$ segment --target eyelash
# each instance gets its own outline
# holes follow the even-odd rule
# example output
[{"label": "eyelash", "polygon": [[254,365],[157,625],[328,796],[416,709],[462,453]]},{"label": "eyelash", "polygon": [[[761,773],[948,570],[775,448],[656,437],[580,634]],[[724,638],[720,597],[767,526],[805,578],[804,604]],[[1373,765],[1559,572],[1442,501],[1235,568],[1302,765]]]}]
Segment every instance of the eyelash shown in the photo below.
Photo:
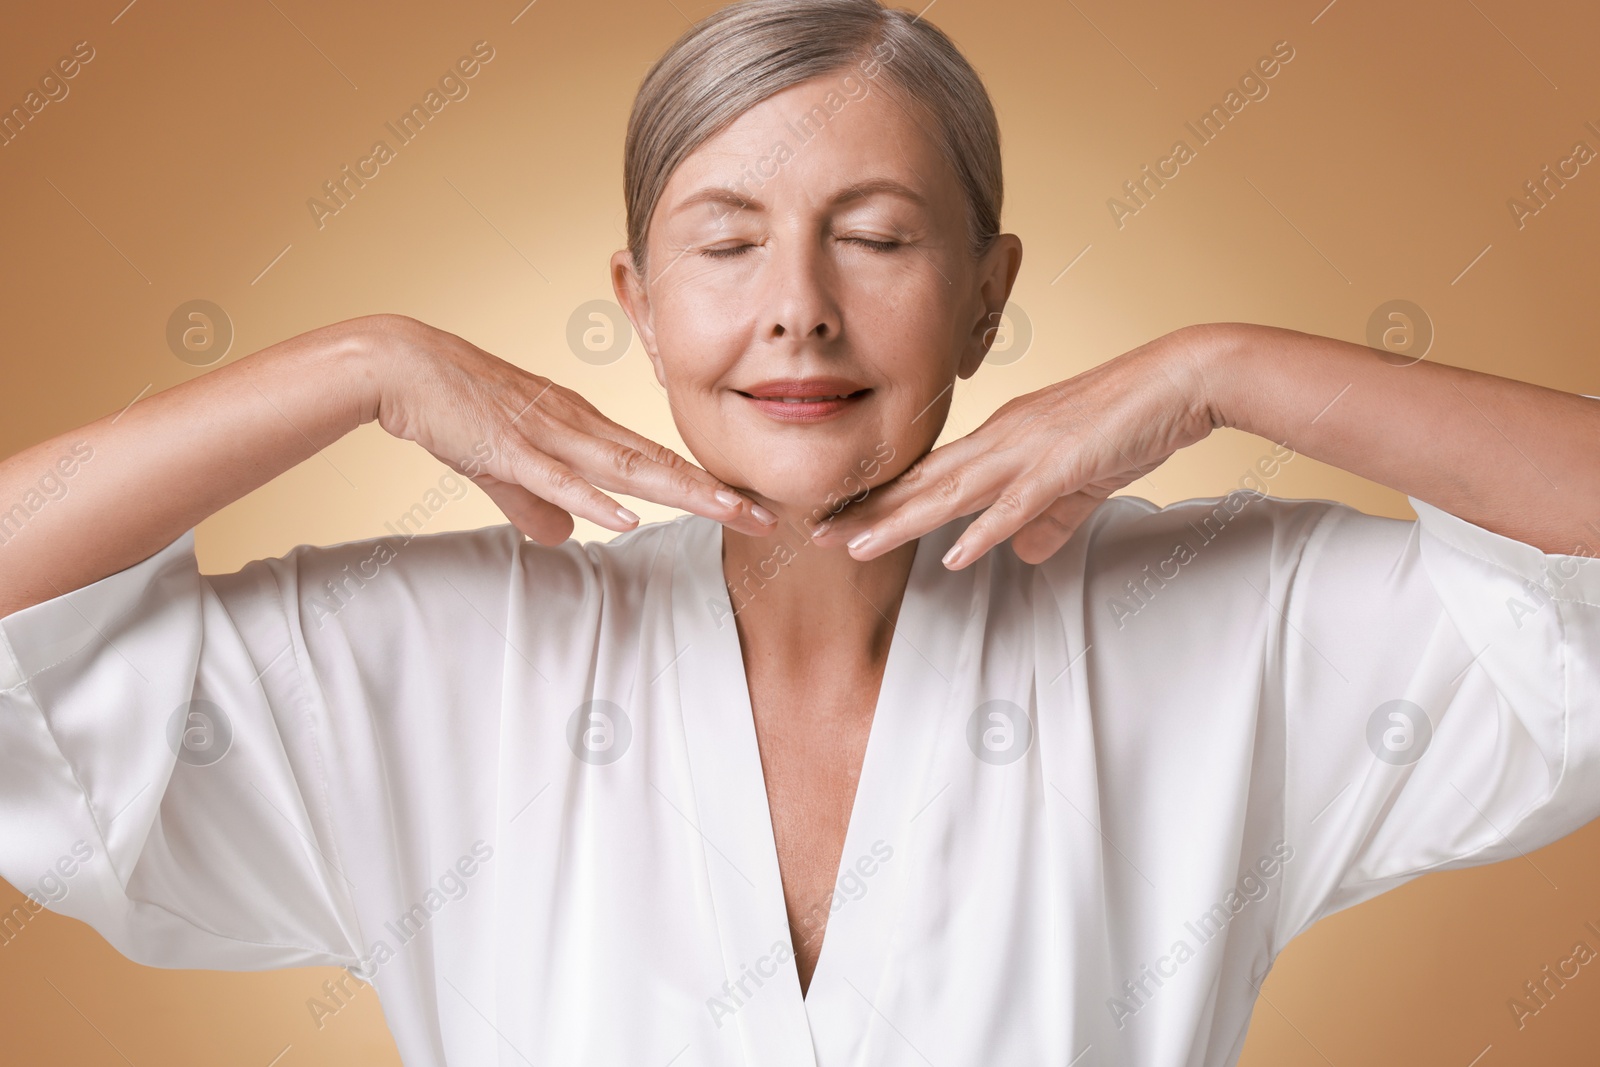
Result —
[{"label": "eyelash", "polygon": [[[700,254],[709,258],[718,259],[735,258],[753,245],[742,245],[724,249],[710,249],[702,250]],[[900,242],[884,242],[874,241],[862,238],[845,238],[841,239],[866,246],[877,252],[888,253],[902,246]]]}]

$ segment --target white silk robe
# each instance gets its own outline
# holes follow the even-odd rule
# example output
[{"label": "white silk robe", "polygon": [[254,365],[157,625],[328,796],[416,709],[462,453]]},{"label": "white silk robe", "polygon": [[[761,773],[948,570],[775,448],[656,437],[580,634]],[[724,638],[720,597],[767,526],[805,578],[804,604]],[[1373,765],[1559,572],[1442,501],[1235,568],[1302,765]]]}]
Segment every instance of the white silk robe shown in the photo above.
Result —
[{"label": "white silk robe", "polygon": [[846,1065],[1208,1067],[1237,1061],[1259,985],[1287,941],[1319,919],[1429,871],[1512,859],[1600,815],[1600,560],[1545,553],[1414,500],[1418,523],[1366,516],[1343,505],[1236,495],[1163,507],[1115,497],[1049,562],[1026,566],[1005,545],[962,572],[938,561],[969,518],[922,538],[899,615],[832,898],[819,963],[807,996],[798,984],[733,609],[720,569],[721,526],[695,515],[645,526],[608,542],[539,547],[509,527],[300,549],[223,576],[198,573],[191,532],[135,567],[0,620],[0,875],[57,911],[85,920],[128,958],[157,966],[228,969],[335,964],[371,979],[406,1064],[842,1067]]}]

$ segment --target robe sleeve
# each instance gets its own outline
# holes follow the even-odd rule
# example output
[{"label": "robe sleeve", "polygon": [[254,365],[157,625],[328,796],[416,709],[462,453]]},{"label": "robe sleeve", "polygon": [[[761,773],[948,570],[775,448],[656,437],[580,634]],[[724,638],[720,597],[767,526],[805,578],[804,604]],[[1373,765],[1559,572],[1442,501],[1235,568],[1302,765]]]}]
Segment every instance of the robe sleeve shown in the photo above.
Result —
[{"label": "robe sleeve", "polygon": [[1296,566],[1278,571],[1280,587],[1268,599],[1280,655],[1268,659],[1280,674],[1285,746],[1283,789],[1285,837],[1296,853],[1284,866],[1284,901],[1277,920],[1280,945],[1322,917],[1370,898],[1426,872],[1514,859],[1538,867],[1529,854],[1600,816],[1600,561],[1587,546],[1575,545],[1573,554],[1547,553],[1412,498],[1416,523],[1368,516],[1342,505],[1330,505],[1309,530]]},{"label": "robe sleeve", "polygon": [[[245,970],[297,965],[358,964],[363,950],[359,892],[404,881],[404,872],[357,867],[350,855],[364,832],[387,853],[404,851],[413,816],[385,810],[385,796],[406,790],[412,770],[390,765],[389,751],[412,721],[451,714],[439,693],[464,693],[467,672],[498,681],[505,644],[489,640],[434,656],[463,625],[447,584],[491,620],[505,617],[508,564],[518,554],[507,528],[423,537],[385,559],[381,540],[296,549],[281,559],[257,561],[230,575],[200,575],[191,530],[139,564],[0,620],[0,874],[29,898],[1,922],[0,939],[9,939],[40,905],[87,922],[123,954],[145,965]],[[348,829],[362,818],[352,797],[369,803],[364,831]]]}]

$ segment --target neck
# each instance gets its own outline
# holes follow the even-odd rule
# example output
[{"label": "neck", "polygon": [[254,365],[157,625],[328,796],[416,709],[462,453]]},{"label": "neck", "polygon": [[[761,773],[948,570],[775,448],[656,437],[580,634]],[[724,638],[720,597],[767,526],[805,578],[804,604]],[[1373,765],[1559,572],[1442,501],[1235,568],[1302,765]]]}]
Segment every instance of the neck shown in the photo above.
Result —
[{"label": "neck", "polygon": [[868,561],[856,561],[841,547],[820,548],[811,541],[804,511],[771,507],[780,516],[776,532],[764,537],[751,537],[724,526],[722,530],[722,567],[741,640],[748,655],[778,656],[801,672],[819,656],[838,667],[852,669],[880,664],[886,658],[917,545],[914,540]]}]

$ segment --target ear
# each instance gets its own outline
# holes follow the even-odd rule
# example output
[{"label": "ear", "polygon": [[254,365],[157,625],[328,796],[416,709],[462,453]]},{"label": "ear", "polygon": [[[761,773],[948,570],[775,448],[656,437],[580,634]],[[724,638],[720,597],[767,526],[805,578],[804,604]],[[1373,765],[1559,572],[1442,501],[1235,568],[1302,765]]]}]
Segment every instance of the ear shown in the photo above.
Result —
[{"label": "ear", "polygon": [[1020,238],[1013,234],[1005,233],[997,236],[979,262],[977,274],[980,311],[964,346],[958,371],[960,378],[965,379],[976,373],[993,344],[996,333],[1000,326],[1003,312],[1020,269],[1023,248]]},{"label": "ear", "polygon": [[625,249],[614,253],[610,261],[610,274],[613,288],[619,302],[639,337],[653,368],[659,383],[666,389],[664,370],[657,351],[647,287],[637,270],[631,253]]}]

